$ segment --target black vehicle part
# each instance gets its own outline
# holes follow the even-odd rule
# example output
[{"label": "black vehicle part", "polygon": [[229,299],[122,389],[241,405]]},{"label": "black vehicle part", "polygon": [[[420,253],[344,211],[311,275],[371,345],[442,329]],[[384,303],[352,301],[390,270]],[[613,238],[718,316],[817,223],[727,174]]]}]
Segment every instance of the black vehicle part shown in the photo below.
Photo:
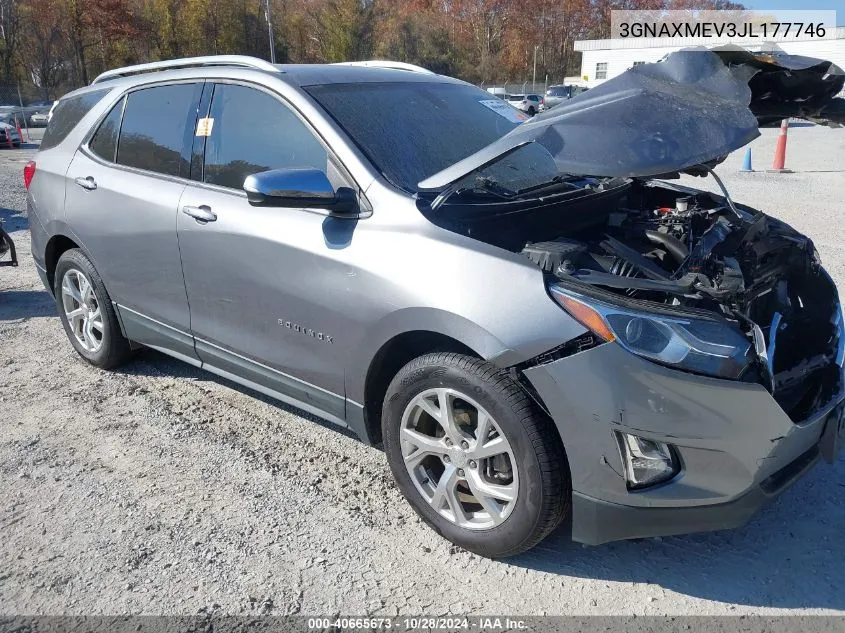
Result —
[{"label": "black vehicle part", "polygon": [[605,240],[599,244],[605,251],[629,262],[635,266],[647,277],[654,280],[667,280],[669,277],[664,270],[632,248],[624,244],[618,240],[608,235]]},{"label": "black vehicle part", "polygon": [[522,252],[545,272],[552,273],[558,270],[565,262],[569,262],[577,256],[587,251],[587,246],[580,242],[563,238],[557,240],[544,242],[529,243],[523,248]]},{"label": "black vehicle part", "polygon": [[18,262],[16,250],[13,240],[5,231],[2,226],[2,220],[0,220],[0,259],[4,258],[8,252],[10,256],[10,261],[0,261],[0,266],[18,266]]},{"label": "black vehicle part", "polygon": [[835,97],[845,87],[845,71],[829,61],[779,52],[752,52],[735,45],[726,45],[711,49],[728,67],[752,69],[754,73],[748,83],[752,96],[749,106],[761,125],[791,117],[800,117],[822,124],[837,126],[845,123],[845,99]]},{"label": "black vehicle part", "polygon": [[678,264],[682,264],[689,254],[689,249],[677,238],[664,232],[648,229],[643,232],[650,241],[656,244],[662,245]]}]

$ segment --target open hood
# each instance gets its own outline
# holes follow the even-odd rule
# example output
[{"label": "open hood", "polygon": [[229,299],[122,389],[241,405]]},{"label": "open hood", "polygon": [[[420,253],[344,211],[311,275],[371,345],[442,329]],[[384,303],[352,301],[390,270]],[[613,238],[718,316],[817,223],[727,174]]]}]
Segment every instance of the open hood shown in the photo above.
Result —
[{"label": "open hood", "polygon": [[[750,106],[759,106],[765,117],[819,116],[838,107],[831,105],[832,97],[843,87],[837,76],[845,80],[842,70],[829,62],[794,56],[750,53],[738,47],[723,47],[717,51],[695,48],[672,53],[659,62],[639,65],[527,121],[493,143],[419,183],[421,189],[442,189],[497,161],[525,144],[537,142],[550,153],[562,174],[613,177],[652,177],[686,171],[700,171],[697,165],[717,163],[758,136],[758,119]],[[808,102],[807,94],[817,96]]]}]

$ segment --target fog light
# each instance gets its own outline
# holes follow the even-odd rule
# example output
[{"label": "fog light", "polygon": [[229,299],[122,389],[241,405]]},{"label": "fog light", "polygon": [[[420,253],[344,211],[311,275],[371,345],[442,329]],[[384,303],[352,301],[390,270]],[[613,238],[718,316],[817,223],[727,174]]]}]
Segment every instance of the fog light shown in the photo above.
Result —
[{"label": "fog light", "polygon": [[660,442],[643,438],[625,433],[617,432],[617,440],[619,444],[625,471],[626,480],[628,489],[641,489],[671,479],[679,472],[679,463],[670,445]]}]

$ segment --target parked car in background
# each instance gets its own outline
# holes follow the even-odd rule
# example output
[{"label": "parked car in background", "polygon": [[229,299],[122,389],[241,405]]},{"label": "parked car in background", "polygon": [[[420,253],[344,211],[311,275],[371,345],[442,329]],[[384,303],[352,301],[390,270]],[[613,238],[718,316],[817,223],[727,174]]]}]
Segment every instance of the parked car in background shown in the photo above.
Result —
[{"label": "parked car in background", "polygon": [[526,113],[530,116],[533,116],[539,112],[543,103],[543,97],[535,94],[518,94],[516,95],[508,95],[507,100],[510,104]]},{"label": "parked car in background", "polygon": [[22,140],[21,135],[19,134],[16,126],[4,121],[3,122],[4,116],[0,115],[0,149],[9,147],[10,145],[16,148],[20,147]]},{"label": "parked car in background", "polygon": [[49,120],[49,114],[56,101],[37,101],[32,103],[27,107],[28,115],[28,123],[34,127],[42,127],[46,126]]},{"label": "parked car in background", "polygon": [[586,87],[574,85],[555,85],[548,88],[545,92],[543,110],[547,110],[564,101],[570,99],[587,90]]}]

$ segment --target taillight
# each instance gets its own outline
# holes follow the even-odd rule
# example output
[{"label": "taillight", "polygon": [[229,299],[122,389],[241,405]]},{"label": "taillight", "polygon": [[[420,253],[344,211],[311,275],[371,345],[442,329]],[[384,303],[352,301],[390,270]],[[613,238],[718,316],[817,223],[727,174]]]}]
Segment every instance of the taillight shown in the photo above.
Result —
[{"label": "taillight", "polygon": [[23,175],[24,175],[24,181],[25,187],[28,191],[36,171],[36,165],[35,161],[30,161],[25,164]]}]

